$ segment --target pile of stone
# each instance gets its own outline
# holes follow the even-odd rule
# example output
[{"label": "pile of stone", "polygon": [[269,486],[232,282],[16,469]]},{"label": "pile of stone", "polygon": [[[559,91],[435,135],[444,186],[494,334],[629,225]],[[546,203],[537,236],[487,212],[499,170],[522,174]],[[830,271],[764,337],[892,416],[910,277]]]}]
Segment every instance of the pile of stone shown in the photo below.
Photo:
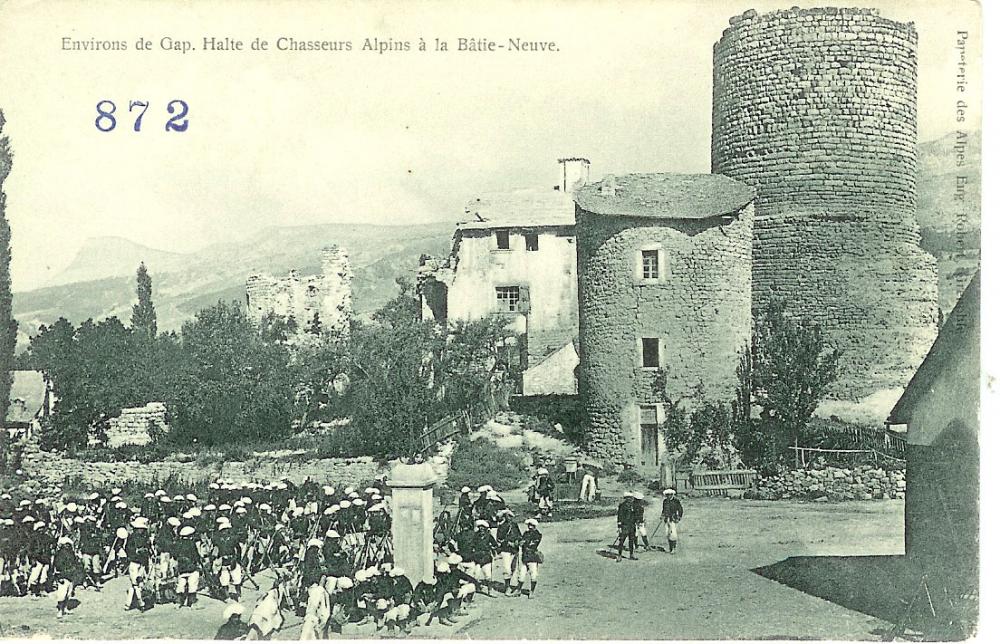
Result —
[{"label": "pile of stone", "polygon": [[167,409],[163,402],[151,402],[144,406],[122,409],[120,415],[110,421],[106,432],[107,436],[107,447],[115,448],[124,445],[147,445],[151,439],[149,432],[151,426],[155,426],[159,432],[166,433],[170,430],[167,420]]},{"label": "pile of stone", "polygon": [[812,469],[796,469],[777,476],[763,478],[758,482],[756,490],[747,493],[745,497],[766,500],[789,499],[806,499],[820,502],[831,501],[904,499],[906,487],[905,471],[888,471],[879,467],[861,466],[853,468],[824,467]]}]

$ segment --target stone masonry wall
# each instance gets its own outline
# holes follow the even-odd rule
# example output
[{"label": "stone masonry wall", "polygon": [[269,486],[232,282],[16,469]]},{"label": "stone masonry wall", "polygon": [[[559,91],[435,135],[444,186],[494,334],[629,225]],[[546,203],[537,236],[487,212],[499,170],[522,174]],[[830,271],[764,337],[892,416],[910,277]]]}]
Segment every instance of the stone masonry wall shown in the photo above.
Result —
[{"label": "stone masonry wall", "polygon": [[808,499],[818,501],[873,500],[904,499],[906,495],[906,475],[904,471],[887,471],[881,468],[869,466],[850,468],[825,467],[805,470],[801,469],[792,470],[781,475],[764,478],[758,482],[756,490],[747,494],[746,498],[769,500],[788,499]]},{"label": "stone masonry wall", "polygon": [[791,9],[758,16],[753,10],[733,18],[716,46],[713,108],[712,170],[756,187],[757,197],[753,251],[753,304],[756,311],[774,296],[788,299],[790,313],[820,321],[843,355],[834,397],[857,399],[877,391],[906,385],[936,337],[937,283],[935,260],[920,248],[915,215],[917,35],[913,25],[882,19],[874,9]]},{"label": "stone masonry wall", "polygon": [[[732,398],[739,353],[749,340],[751,325],[751,259],[753,208],[751,203],[728,224],[717,218],[704,220],[671,220],[597,215],[577,208],[578,270],[580,281],[580,394],[585,403],[588,422],[588,450],[596,456],[621,464],[635,464],[639,448],[637,404],[663,402],[652,387],[657,371],[641,368],[639,337],[661,337],[662,346],[661,364],[666,366],[667,389],[671,399],[726,400]],[[658,242],[665,252],[667,278],[657,284],[639,284],[635,278],[635,262],[640,246]]]},{"label": "stone masonry wall", "polygon": [[248,277],[246,287],[248,312],[252,320],[257,320],[269,313],[295,318],[299,329],[305,330],[318,312],[322,326],[336,333],[342,333],[347,329],[352,308],[351,287],[353,276],[346,250],[338,247],[330,247],[321,250],[321,262],[322,270],[319,275],[302,277],[293,269],[285,278],[276,278],[268,275],[254,274]]},{"label": "stone masonry wall", "polygon": [[107,431],[107,445],[113,448],[128,444],[143,445],[150,443],[149,427],[152,422],[161,432],[169,432],[166,406],[161,402],[152,402],[142,407],[128,408],[122,410],[120,415],[110,421]]}]

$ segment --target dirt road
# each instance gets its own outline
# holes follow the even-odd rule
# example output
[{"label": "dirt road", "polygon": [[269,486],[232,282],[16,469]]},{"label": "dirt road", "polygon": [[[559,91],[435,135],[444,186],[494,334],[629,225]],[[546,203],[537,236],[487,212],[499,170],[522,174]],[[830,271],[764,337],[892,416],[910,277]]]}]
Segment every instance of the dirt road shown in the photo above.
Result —
[{"label": "dirt road", "polygon": [[[454,628],[417,629],[413,636],[491,639],[549,638],[630,639],[727,639],[731,638],[874,639],[886,622],[766,579],[752,569],[775,564],[790,557],[900,554],[903,550],[903,503],[895,501],[828,504],[688,499],[678,553],[640,552],[640,561],[614,561],[596,553],[616,536],[613,517],[543,524],[545,562],[536,598],[478,598],[473,612]],[[221,620],[222,604],[204,597],[193,610],[159,606],[144,614],[122,611],[127,580],[117,579],[102,592],[80,591],[81,605],[63,620],[56,619],[52,598],[0,598],[0,637],[147,638],[151,637],[212,638]],[[279,639],[297,639],[299,619],[292,616]],[[662,529],[653,542],[666,544]],[[372,637],[372,632],[358,631],[355,636]],[[652,532],[654,510],[647,512]]]}]

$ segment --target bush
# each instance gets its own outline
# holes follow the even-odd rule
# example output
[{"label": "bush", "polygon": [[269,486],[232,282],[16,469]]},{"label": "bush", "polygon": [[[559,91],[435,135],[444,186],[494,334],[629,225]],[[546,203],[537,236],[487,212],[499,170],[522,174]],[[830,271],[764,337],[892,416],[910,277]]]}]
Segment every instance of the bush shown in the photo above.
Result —
[{"label": "bush", "polygon": [[634,469],[626,468],[617,475],[617,480],[624,485],[629,486],[640,484],[645,482],[646,478]]},{"label": "bush", "polygon": [[525,464],[527,453],[517,450],[508,450],[500,449],[489,440],[481,438],[473,441],[465,439],[460,440],[454,451],[448,476],[448,486],[456,490],[463,486],[476,487],[483,484],[489,484],[499,491],[516,489],[527,482],[529,469]]},{"label": "bush", "polygon": [[363,437],[361,428],[352,425],[348,425],[338,429],[330,434],[321,438],[317,444],[315,457],[320,459],[333,458],[351,458],[368,455],[367,444]]},{"label": "bush", "polygon": [[[512,398],[510,402],[511,410],[523,415],[536,417],[553,425],[558,422],[563,428],[563,438],[579,445],[583,444],[584,434],[583,430],[586,418],[585,408],[581,399],[578,395],[547,395],[545,396],[521,396]],[[543,431],[536,427],[530,427],[538,431]]]}]

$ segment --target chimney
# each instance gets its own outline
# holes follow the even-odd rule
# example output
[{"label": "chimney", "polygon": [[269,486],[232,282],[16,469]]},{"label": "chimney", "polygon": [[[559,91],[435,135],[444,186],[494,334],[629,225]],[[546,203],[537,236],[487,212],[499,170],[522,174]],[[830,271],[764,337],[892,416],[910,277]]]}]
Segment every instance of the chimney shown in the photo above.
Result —
[{"label": "chimney", "polygon": [[560,186],[562,192],[571,193],[589,182],[590,160],[580,157],[570,157],[557,160],[562,167],[562,174]]}]

